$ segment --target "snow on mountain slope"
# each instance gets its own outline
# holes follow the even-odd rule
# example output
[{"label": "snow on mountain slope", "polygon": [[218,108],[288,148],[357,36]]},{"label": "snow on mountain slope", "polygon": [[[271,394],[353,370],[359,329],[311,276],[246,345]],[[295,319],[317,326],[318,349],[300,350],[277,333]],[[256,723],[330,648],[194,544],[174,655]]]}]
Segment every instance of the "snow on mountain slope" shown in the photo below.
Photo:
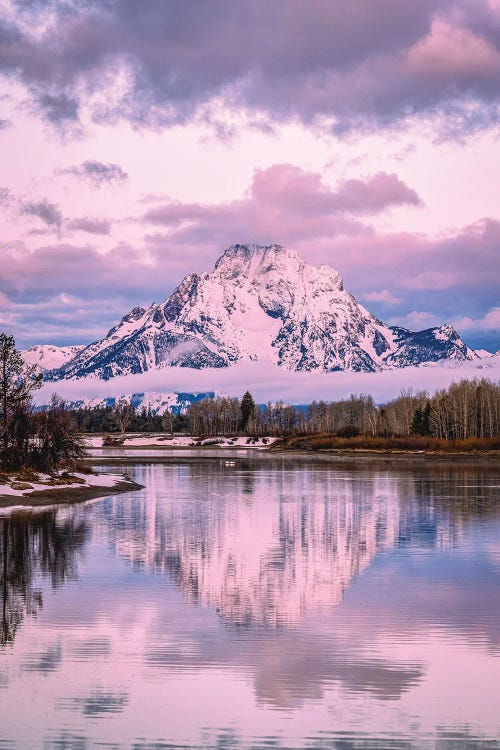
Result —
[{"label": "snow on mountain slope", "polygon": [[72,359],[81,351],[86,347],[82,346],[67,346],[43,345],[36,345],[25,350],[21,350],[21,354],[25,362],[30,365],[35,364],[39,366],[42,371],[47,371],[59,368]]},{"label": "snow on mountain slope", "polygon": [[103,379],[173,366],[201,369],[208,367],[223,368],[239,362],[263,361],[293,371],[377,371],[450,359],[460,361],[477,358],[476,354],[466,346],[450,325],[414,333],[406,329],[385,325],[362,306],[345,289],[337,271],[324,265],[318,268],[303,261],[295,251],[279,246],[233,245],[221,256],[210,273],[188,275],[163,303],[133,308],[102,340],[90,345],[47,375],[48,379],[68,379],[95,376]]},{"label": "snow on mountain slope", "polygon": [[[153,414],[163,415],[167,411],[177,414],[183,414],[191,403],[209,398],[215,398],[215,392],[208,392],[153,392],[131,393],[110,397],[98,397],[66,401],[70,409],[105,407],[112,407],[119,401],[123,401],[134,406],[137,411],[144,409],[149,410]],[[38,408],[43,409],[47,404],[40,404]]]}]

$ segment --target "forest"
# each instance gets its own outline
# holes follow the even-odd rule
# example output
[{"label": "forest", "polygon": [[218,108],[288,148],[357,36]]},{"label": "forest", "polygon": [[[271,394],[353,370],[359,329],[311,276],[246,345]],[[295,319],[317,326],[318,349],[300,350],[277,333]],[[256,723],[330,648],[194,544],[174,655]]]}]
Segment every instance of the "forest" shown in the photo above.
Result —
[{"label": "forest", "polygon": [[424,391],[402,390],[398,397],[382,405],[377,405],[372,397],[366,394],[352,395],[347,399],[314,401],[306,406],[291,405],[280,401],[259,406],[247,390],[242,399],[226,397],[209,398],[192,403],[182,415],[168,411],[162,415],[154,414],[145,408],[137,410],[124,400],[119,400],[114,406],[87,408],[74,411],[73,415],[79,429],[84,432],[162,432],[195,436],[214,437],[225,435],[267,435],[283,437],[328,433],[345,438],[354,438],[358,436],[407,438],[412,436],[429,437],[445,440],[489,439],[500,437],[500,384],[485,379],[475,380],[463,380],[431,395]]}]

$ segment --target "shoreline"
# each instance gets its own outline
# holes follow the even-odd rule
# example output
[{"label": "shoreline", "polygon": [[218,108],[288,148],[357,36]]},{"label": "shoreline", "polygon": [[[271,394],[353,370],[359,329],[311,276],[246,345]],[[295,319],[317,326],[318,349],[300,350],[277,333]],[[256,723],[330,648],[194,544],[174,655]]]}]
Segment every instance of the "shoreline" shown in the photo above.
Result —
[{"label": "shoreline", "polygon": [[130,456],[124,455],[118,448],[115,455],[99,455],[99,449],[95,449],[91,458],[93,465],[126,466],[136,464],[141,465],[159,463],[170,465],[212,461],[256,461],[264,463],[271,460],[301,461],[305,463],[331,463],[342,462],[366,464],[370,463],[383,464],[417,464],[435,465],[439,463],[460,465],[467,464],[500,467],[500,452],[481,453],[477,452],[443,453],[423,453],[407,451],[380,451],[333,449],[317,451],[310,450],[274,449],[261,450],[234,448],[215,448],[211,445],[212,451],[208,447],[190,448],[184,454],[178,449],[169,449],[164,452],[156,449],[148,455],[149,449],[143,448],[144,455],[137,455],[142,451],[135,446],[134,451],[136,455]]},{"label": "shoreline", "polygon": [[278,455],[282,453],[286,453],[290,455],[298,454],[305,455],[321,455],[343,457],[362,457],[401,458],[406,459],[413,458],[417,460],[450,459],[450,460],[465,459],[479,460],[483,459],[500,461],[500,451],[435,451],[400,449],[335,448],[313,449],[274,448],[268,452]]},{"label": "shoreline", "polygon": [[121,479],[112,485],[89,485],[85,486],[77,485],[57,487],[47,487],[47,489],[37,489],[25,494],[18,495],[2,493],[0,488],[0,510],[17,509],[24,509],[75,504],[91,500],[95,500],[116,494],[142,489],[143,485],[139,484],[124,475]]}]

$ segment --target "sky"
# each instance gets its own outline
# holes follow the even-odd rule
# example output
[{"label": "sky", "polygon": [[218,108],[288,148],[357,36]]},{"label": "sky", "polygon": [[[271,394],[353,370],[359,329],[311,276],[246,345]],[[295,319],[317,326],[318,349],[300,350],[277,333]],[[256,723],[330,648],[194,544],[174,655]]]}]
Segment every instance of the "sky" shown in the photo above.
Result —
[{"label": "sky", "polygon": [[227,246],[237,243],[279,243],[295,248],[307,262],[328,264],[340,271],[347,289],[384,322],[420,329],[450,321],[471,347],[500,350],[500,220],[499,183],[500,1],[491,0],[272,0],[0,0],[0,329],[15,335],[18,345],[88,343],[102,337],[130,308],[164,300],[187,273],[208,271]]}]

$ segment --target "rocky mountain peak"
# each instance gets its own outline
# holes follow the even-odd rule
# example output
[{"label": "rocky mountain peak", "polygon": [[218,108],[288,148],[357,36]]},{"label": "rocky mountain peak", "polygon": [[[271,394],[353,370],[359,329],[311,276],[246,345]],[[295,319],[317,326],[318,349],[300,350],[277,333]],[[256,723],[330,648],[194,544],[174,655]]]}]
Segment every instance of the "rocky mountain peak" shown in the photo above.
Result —
[{"label": "rocky mountain peak", "polygon": [[339,272],[327,265],[317,267],[304,261],[296,251],[279,245],[234,244],[223,253],[212,270],[203,274],[189,274],[166,300],[149,308],[136,307],[102,340],[90,345],[50,375],[55,379],[91,375],[106,378],[172,366],[199,368],[210,367],[226,367],[241,361],[265,361],[293,371],[316,370],[327,372],[338,370],[378,371],[448,359],[458,361],[477,358],[450,325],[418,332],[386,325],[376,318],[345,290]]}]

